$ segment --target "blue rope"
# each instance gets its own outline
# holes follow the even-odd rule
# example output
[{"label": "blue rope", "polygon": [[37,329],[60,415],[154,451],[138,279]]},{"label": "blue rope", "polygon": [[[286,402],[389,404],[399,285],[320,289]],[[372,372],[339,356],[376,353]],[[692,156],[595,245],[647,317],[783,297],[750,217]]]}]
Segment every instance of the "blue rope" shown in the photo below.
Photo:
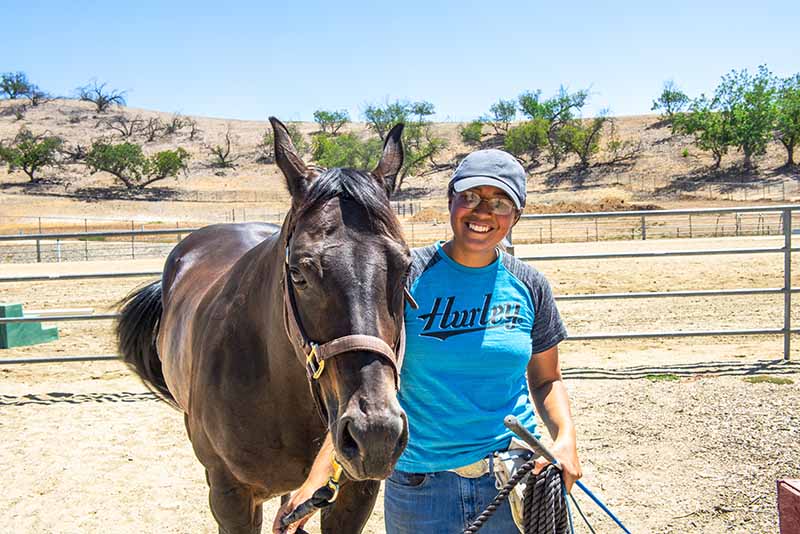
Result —
[{"label": "blue rope", "polygon": [[624,525],[606,505],[586,487],[583,483],[578,480],[575,482],[577,486],[587,494],[609,517],[627,534],[631,534],[630,532]]}]

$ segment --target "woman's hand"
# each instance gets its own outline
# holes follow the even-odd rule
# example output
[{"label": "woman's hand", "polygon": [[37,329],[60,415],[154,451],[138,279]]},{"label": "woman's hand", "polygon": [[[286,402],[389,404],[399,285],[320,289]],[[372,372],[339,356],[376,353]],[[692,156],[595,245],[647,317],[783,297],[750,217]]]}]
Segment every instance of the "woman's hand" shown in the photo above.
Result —
[{"label": "woman's hand", "polygon": [[563,443],[556,442],[551,451],[558,461],[562,469],[562,476],[565,488],[567,493],[571,493],[572,488],[576,480],[582,478],[582,470],[574,442],[561,442]]},{"label": "woman's hand", "polygon": [[313,515],[312,514],[284,528],[280,526],[282,518],[289,514],[298,506],[307,500],[311,498],[318,487],[312,487],[308,480],[297,491],[292,494],[288,502],[282,505],[277,512],[272,528],[272,534],[293,534],[307,523]]},{"label": "woman's hand", "polygon": [[325,485],[333,474],[333,467],[331,460],[334,450],[331,434],[328,433],[306,479],[299,489],[292,494],[288,502],[280,507],[274,521],[272,530],[273,534],[293,534],[310,519],[311,515],[284,528],[280,525],[281,519],[290,513],[298,506],[311,498],[316,491]]},{"label": "woman's hand", "polygon": [[[575,482],[582,477],[582,471],[575,447],[567,443],[556,443],[550,451],[557,459],[562,471],[562,477],[567,494],[570,493]],[[543,457],[538,457],[535,462],[533,474],[537,475],[551,463]]]}]

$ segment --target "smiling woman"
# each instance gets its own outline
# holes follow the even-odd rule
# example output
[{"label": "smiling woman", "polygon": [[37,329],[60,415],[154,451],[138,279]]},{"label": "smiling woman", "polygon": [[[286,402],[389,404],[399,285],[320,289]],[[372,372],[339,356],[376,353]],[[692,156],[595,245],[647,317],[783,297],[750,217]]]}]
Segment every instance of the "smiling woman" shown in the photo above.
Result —
[{"label": "smiling woman", "polygon": [[[498,246],[518,219],[526,199],[526,173],[510,154],[497,150],[481,150],[466,156],[454,173],[447,188],[453,239],[414,250],[405,287],[419,306],[405,306],[406,350],[397,398],[407,417],[410,438],[385,486],[385,517],[387,534],[427,534],[463,531],[496,495],[495,457],[503,451],[517,449],[503,423],[504,416],[513,415],[535,434],[538,413],[554,441],[553,451],[562,467],[567,491],[581,474],[568,396],[561,377],[557,345],[567,336],[547,281],[537,270],[502,251]],[[329,458],[320,454],[303,490],[294,495],[288,507],[305,499],[331,475]],[[522,515],[502,506],[480,532],[503,534],[516,531]],[[531,452],[518,450],[512,454],[528,458]],[[273,532],[294,532],[295,526],[282,531],[276,523]],[[331,451],[330,443],[322,451]]]}]

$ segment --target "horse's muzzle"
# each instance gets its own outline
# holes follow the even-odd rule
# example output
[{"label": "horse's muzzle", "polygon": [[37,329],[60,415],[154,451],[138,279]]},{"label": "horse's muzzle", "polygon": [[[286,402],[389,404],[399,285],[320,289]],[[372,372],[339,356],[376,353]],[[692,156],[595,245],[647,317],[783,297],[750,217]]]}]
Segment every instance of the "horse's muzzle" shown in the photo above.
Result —
[{"label": "horse's muzzle", "polygon": [[408,439],[408,426],[405,414],[393,397],[385,401],[380,408],[362,398],[350,402],[335,426],[334,442],[337,458],[350,477],[358,480],[369,479],[386,479],[392,471],[396,462],[406,446]]}]

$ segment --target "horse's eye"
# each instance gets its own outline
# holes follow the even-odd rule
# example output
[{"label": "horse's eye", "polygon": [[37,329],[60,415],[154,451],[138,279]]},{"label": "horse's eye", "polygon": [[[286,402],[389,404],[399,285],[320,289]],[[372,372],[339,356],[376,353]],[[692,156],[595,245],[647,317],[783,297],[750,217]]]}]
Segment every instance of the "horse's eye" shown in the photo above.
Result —
[{"label": "horse's eye", "polygon": [[300,288],[304,287],[307,283],[305,279],[301,273],[296,269],[290,269],[290,275],[292,282],[296,287]]}]

